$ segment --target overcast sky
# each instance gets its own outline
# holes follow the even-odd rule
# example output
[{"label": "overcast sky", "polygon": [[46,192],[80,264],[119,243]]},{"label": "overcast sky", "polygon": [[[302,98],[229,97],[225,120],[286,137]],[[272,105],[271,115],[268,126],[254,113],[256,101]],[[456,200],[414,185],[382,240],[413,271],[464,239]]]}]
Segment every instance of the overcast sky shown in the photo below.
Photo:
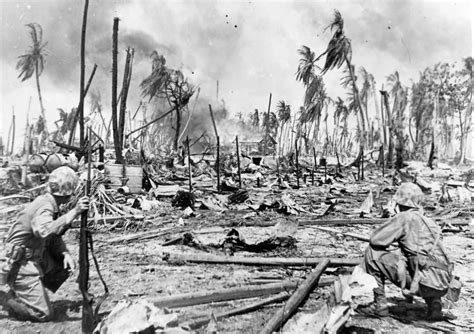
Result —
[{"label": "overcast sky", "polygon": [[[332,33],[324,30],[333,17],[333,10],[338,9],[344,18],[346,35],[352,40],[353,62],[357,67],[362,66],[374,75],[379,88],[390,73],[398,70],[404,84],[409,85],[425,67],[441,62],[460,62],[462,58],[472,55],[472,38],[473,1],[430,0],[370,1],[319,1],[242,1],[108,0],[90,0],[86,49],[88,74],[95,62],[99,65],[92,87],[100,91],[105,109],[110,110],[112,25],[114,16],[120,18],[119,43],[120,61],[119,69],[123,68],[125,47],[130,46],[136,50],[132,84],[130,91],[129,108],[134,110],[139,103],[140,95],[139,84],[151,69],[149,56],[154,49],[166,57],[168,66],[182,69],[192,83],[201,87],[201,97],[207,97],[211,102],[216,96],[216,80],[220,83],[219,98],[224,100],[231,113],[247,113],[256,108],[266,111],[269,92],[273,93],[273,106],[280,100],[286,100],[295,110],[302,104],[303,86],[294,80],[299,58],[297,50],[301,45],[307,45],[318,54],[324,51]],[[40,113],[34,78],[22,83],[17,77],[18,72],[15,68],[17,57],[28,49],[30,41],[25,23],[38,22],[43,28],[44,41],[48,41],[45,69],[40,79],[47,116],[50,122],[57,118],[57,107],[69,110],[78,104],[80,34],[82,21],[83,1],[75,0],[40,1],[0,0],[0,98],[1,118],[0,135],[6,136],[10,123],[12,106],[16,111],[18,137],[23,136],[28,99],[32,96],[31,118],[35,118]],[[339,69],[324,76],[329,95],[333,98],[346,95],[338,84],[342,74]]]}]

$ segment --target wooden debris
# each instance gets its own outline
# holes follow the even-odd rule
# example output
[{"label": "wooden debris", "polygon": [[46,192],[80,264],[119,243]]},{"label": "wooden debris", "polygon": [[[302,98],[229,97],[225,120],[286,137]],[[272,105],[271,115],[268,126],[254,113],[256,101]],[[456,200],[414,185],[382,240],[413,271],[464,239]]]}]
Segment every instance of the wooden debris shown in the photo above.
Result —
[{"label": "wooden debris", "polygon": [[219,264],[237,264],[244,265],[267,266],[316,266],[326,260],[329,260],[329,267],[350,266],[356,266],[361,263],[362,258],[316,258],[312,257],[304,258],[292,258],[270,257],[250,257],[228,256],[223,256],[207,254],[165,254],[163,259],[172,262],[210,263]]},{"label": "wooden debris", "polygon": [[295,282],[283,282],[283,283],[249,286],[218,290],[192,293],[188,293],[169,296],[156,297],[150,300],[156,307],[164,308],[162,307],[175,308],[203,304],[214,302],[218,302],[241,299],[246,299],[268,295],[296,289],[299,283]]},{"label": "wooden debris", "polygon": [[317,287],[319,278],[330,263],[330,260],[326,259],[321,262],[317,266],[303,283],[295,292],[280,310],[276,313],[273,316],[267,323],[260,333],[264,334],[270,334],[279,329],[289,318],[296,310],[299,306],[310,293]]},{"label": "wooden debris", "polygon": [[325,232],[337,234],[341,234],[347,237],[349,237],[357,239],[363,241],[369,242],[370,240],[370,238],[369,237],[358,234],[347,232],[343,232],[335,229],[324,227],[315,226],[311,226],[311,227]]},{"label": "wooden debris", "polygon": [[[249,305],[244,306],[225,312],[215,315],[216,321],[224,318],[233,316],[252,312],[257,310],[267,305],[287,300],[291,295],[286,291],[274,296],[270,297],[256,302]],[[184,326],[190,329],[194,330],[205,325],[211,321],[211,318],[201,318],[203,319],[198,319],[188,323]]]}]

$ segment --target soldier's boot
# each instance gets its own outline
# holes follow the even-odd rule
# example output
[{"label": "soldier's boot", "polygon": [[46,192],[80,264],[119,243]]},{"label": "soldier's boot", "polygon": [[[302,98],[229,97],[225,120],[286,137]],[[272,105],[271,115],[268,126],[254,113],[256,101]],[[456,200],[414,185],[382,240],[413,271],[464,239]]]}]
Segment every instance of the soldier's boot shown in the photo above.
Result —
[{"label": "soldier's boot", "polygon": [[442,311],[442,305],[441,300],[438,296],[438,298],[432,298],[425,298],[425,302],[428,304],[427,320],[432,321],[440,321],[444,319]]},{"label": "soldier's boot", "polygon": [[414,301],[414,296],[409,290],[405,289],[403,289],[402,292],[403,297],[405,298],[405,302],[409,304],[412,304]]},{"label": "soldier's boot", "polygon": [[384,289],[380,288],[376,288],[373,290],[374,294],[374,300],[373,309],[375,314],[382,317],[385,317],[389,315],[389,312],[387,300],[385,294]]}]

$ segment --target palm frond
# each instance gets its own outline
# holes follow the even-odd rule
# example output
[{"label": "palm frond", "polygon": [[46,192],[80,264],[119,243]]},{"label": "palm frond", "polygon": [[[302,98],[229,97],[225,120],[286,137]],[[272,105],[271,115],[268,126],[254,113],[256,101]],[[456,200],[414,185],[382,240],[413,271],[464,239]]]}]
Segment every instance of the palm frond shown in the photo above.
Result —
[{"label": "palm frond", "polygon": [[320,69],[315,63],[315,53],[307,46],[303,45],[298,51],[301,56],[296,74],[296,81],[302,81],[305,86],[309,84],[310,81],[314,78],[315,74],[315,68]]}]

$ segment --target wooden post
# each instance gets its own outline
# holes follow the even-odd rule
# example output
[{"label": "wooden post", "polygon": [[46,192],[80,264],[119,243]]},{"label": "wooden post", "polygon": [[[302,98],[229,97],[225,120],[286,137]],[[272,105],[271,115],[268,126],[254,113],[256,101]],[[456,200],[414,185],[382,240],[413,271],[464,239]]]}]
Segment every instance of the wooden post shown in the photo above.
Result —
[{"label": "wooden post", "polygon": [[270,93],[269,98],[267,113],[266,132],[265,136],[264,149],[264,155],[267,155],[268,151],[268,146],[269,132],[270,114],[271,103],[272,97],[272,93]]},{"label": "wooden post", "polygon": [[382,144],[381,149],[382,158],[381,156],[382,165],[382,172],[384,178],[385,175],[385,163],[384,148],[384,144]]},{"label": "wooden post", "polygon": [[134,53],[134,49],[127,48],[126,53],[127,53],[124,70],[122,88],[121,92],[120,105],[118,125],[118,134],[120,145],[121,151],[125,147],[124,142],[125,117],[126,111],[126,106],[131,77],[132,71],[132,66]]},{"label": "wooden post", "polygon": [[29,156],[30,144],[30,136],[31,134],[29,122],[29,116],[32,99],[30,95],[29,101],[26,118],[25,134],[24,149],[24,162],[22,168],[21,183],[22,181],[23,186],[26,186],[26,177],[27,173]]},{"label": "wooden post", "polygon": [[216,137],[218,137],[218,134],[216,125],[213,113],[212,107],[209,103],[209,109],[212,122]]},{"label": "wooden post", "polygon": [[241,174],[240,158],[239,145],[238,136],[236,136],[236,150],[237,156],[238,172],[239,188],[241,188],[242,187]]},{"label": "wooden post", "polygon": [[[70,131],[68,142],[68,145],[72,145],[74,144],[74,140],[76,128],[79,117],[79,110],[81,109],[80,102],[76,110],[73,109],[74,115],[72,127]],[[97,68],[97,64],[94,64],[94,66],[87,83],[86,87],[84,91],[84,97],[86,96],[91,84],[95,74]],[[102,115],[101,113],[101,117],[103,118]]]},{"label": "wooden post", "polygon": [[297,188],[301,187],[300,186],[299,181],[299,170],[298,151],[298,139],[296,139],[295,142],[295,156],[296,170]]},{"label": "wooden post", "polygon": [[341,167],[338,153],[337,148],[335,148],[335,152],[337,160],[337,172],[341,173],[339,172],[341,172]]},{"label": "wooden post", "polygon": [[299,306],[312,291],[317,287],[319,279],[322,274],[328,265],[330,260],[324,260],[314,269],[308,277],[303,283],[294,293],[281,309],[273,315],[273,316],[267,323],[260,333],[265,334],[270,334],[274,332],[279,330],[282,326],[290,317],[297,309]]},{"label": "wooden post", "polygon": [[186,139],[187,150],[188,156],[188,169],[189,187],[189,192],[192,192],[193,188],[192,187],[192,178],[191,161],[191,156],[189,140],[189,136],[187,136]]},{"label": "wooden post", "polygon": [[362,152],[360,164],[361,164],[361,180],[364,180],[364,150],[362,147]]},{"label": "wooden post", "polygon": [[[217,150],[216,163],[217,181],[217,191],[220,192],[220,140],[218,135],[217,137]],[[212,113],[211,114],[212,116]]]},{"label": "wooden post", "polygon": [[118,40],[119,18],[115,17],[113,24],[113,37],[112,60],[112,125],[113,131],[114,145],[116,157],[116,164],[123,164],[124,160],[122,155],[122,151],[120,138],[119,131],[119,125],[117,111],[117,91],[118,69],[117,59],[118,57]]},{"label": "wooden post", "polygon": [[[90,333],[94,330],[95,324],[94,316],[92,308],[92,299],[88,292],[89,282],[89,273],[88,236],[87,221],[88,211],[84,211],[81,215],[81,222],[79,246],[79,289],[83,295],[82,308],[82,323],[81,325],[83,333]],[[81,60],[80,73],[80,97],[78,111],[79,115],[80,135],[80,147],[85,150],[84,129],[84,118],[85,78],[85,43],[87,19],[89,0],[85,0],[83,16],[81,39],[81,52],[80,56]],[[88,174],[87,183],[85,189],[85,195],[89,196],[90,189],[91,143],[91,132],[89,127],[88,160]]]}]

